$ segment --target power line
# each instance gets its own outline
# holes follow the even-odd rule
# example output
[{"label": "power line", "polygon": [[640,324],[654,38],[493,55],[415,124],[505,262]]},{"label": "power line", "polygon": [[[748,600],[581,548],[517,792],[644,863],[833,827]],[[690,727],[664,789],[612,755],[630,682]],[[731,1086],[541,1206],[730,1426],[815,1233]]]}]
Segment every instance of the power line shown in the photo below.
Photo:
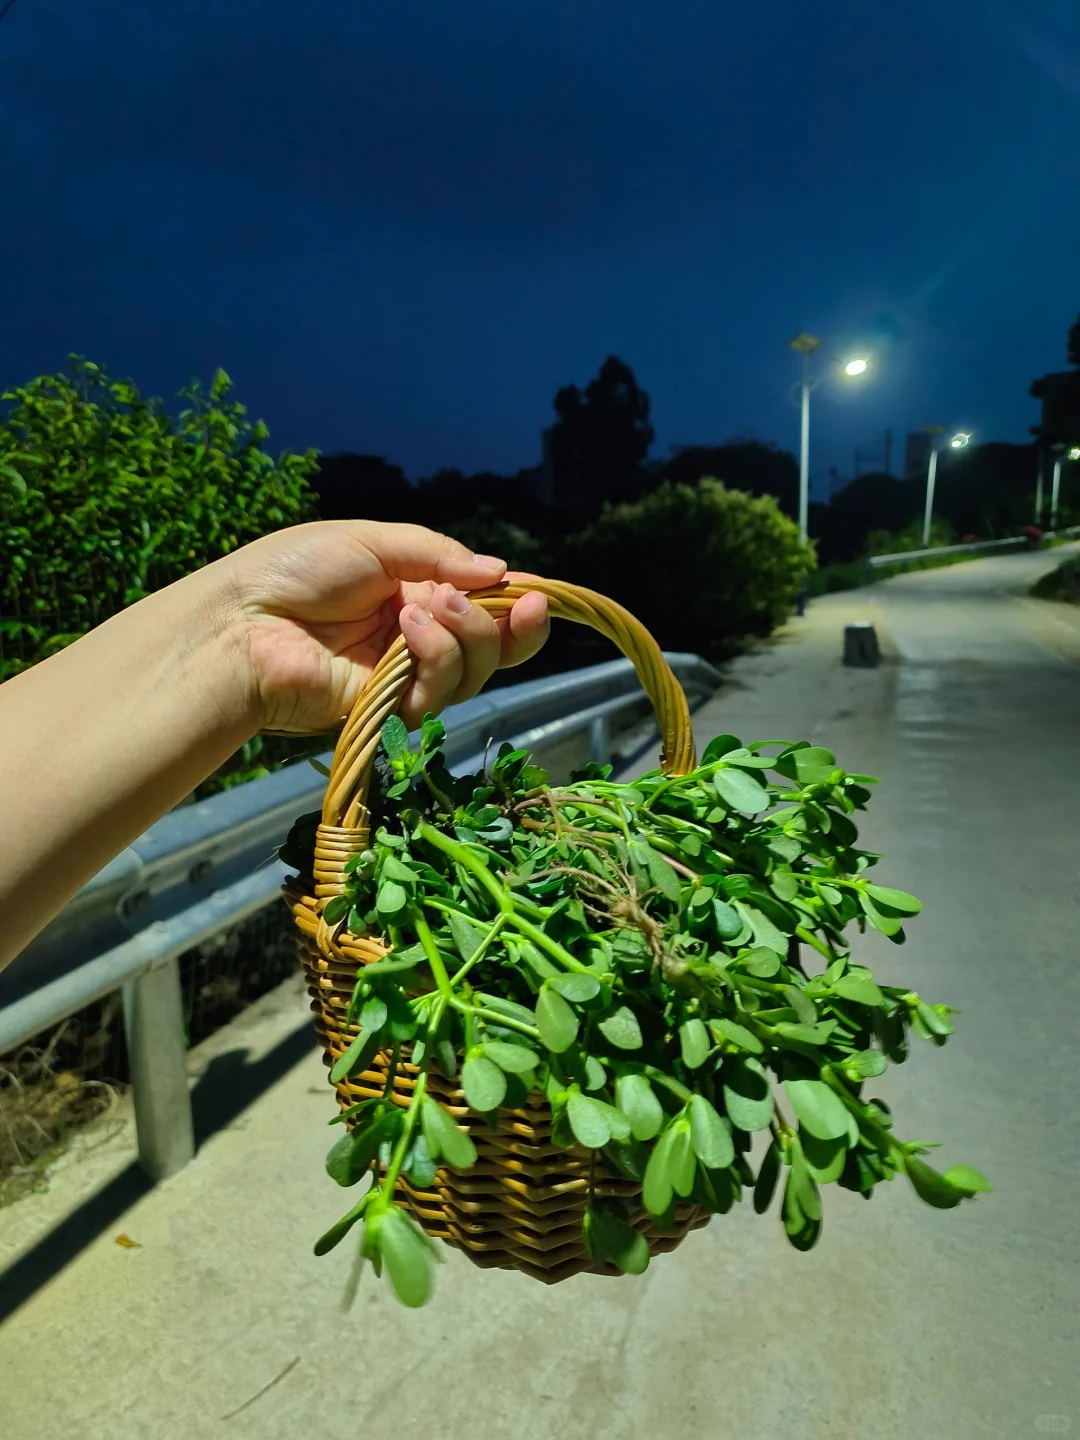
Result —
[{"label": "power line", "polygon": [[6,0],[6,2],[0,10],[0,21],[2,21],[12,7],[16,0]]}]

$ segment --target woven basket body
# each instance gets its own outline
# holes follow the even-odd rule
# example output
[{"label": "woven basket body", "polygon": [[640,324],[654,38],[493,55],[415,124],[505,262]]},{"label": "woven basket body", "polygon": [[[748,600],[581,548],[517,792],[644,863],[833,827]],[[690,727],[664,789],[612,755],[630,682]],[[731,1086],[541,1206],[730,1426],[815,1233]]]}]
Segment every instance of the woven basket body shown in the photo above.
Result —
[{"label": "woven basket body", "polygon": [[[430,1189],[416,1189],[401,1177],[396,1195],[428,1233],[465,1252],[477,1265],[513,1269],[550,1283],[583,1271],[609,1274],[588,1258],[581,1236],[590,1185],[598,1198],[620,1196],[633,1208],[631,1223],[647,1237],[652,1255],[672,1250],[691,1229],[707,1223],[709,1213],[690,1203],[677,1206],[672,1227],[661,1233],[640,1203],[640,1184],[608,1173],[600,1156],[583,1148],[552,1145],[550,1106],[537,1092],[523,1109],[499,1111],[497,1131],[468,1109],[462,1090],[431,1067],[427,1092],[446,1106],[476,1144],[477,1164],[462,1174],[443,1166]],[[328,1067],[346,1050],[358,1031],[344,1023],[359,966],[378,960],[388,948],[377,939],[354,936],[340,926],[332,931],[321,915],[328,898],[344,891],[344,864],[368,845],[367,789],[381,725],[396,709],[412,678],[412,662],[400,638],[386,654],[349,718],[336,748],[310,875],[289,880],[285,890],[301,935],[301,951],[317,1029]],[[658,715],[664,745],[662,765],[671,773],[684,773],[694,767],[693,743],[685,697],[652,637],[621,607],[590,592],[558,582],[531,580],[473,594],[473,600],[496,616],[507,614],[515,599],[533,589],[548,594],[552,615],[591,625],[609,636],[633,662]],[[391,1056],[385,1052],[336,1087],[341,1109],[384,1093]],[[398,1066],[392,1092],[396,1103],[407,1107],[418,1071],[406,1061]]]}]

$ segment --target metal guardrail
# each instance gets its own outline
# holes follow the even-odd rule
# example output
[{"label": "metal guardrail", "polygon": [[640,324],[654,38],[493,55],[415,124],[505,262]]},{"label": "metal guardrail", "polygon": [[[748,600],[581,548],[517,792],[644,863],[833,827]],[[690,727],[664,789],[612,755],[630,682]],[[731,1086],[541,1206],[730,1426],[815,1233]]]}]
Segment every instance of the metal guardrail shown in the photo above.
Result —
[{"label": "metal guardrail", "polygon": [[[1027,537],[1019,536],[947,546],[925,548],[915,551],[897,552],[885,555],[867,557],[865,564],[873,569],[916,562],[923,559],[935,559],[953,555],[982,553],[988,551],[1030,548],[1031,542]],[[1044,533],[1044,539],[1072,538],[1080,535],[1080,526]]]},{"label": "metal guardrail", "polygon": [[[121,986],[141,1164],[156,1179],[183,1167],[193,1152],[178,955],[247,918],[277,898],[286,871],[275,856],[296,816],[319,807],[326,782],[305,762],[169,813],[99,872],[0,977],[0,1055]],[[447,761],[454,772],[480,770],[488,741],[508,741],[540,754],[554,743],[587,731],[591,758],[605,763],[612,758],[611,717],[645,698],[629,660],[619,660],[492,691],[445,711]],[[719,672],[695,654],[667,653],[667,659],[692,700],[703,698],[719,684]]]}]

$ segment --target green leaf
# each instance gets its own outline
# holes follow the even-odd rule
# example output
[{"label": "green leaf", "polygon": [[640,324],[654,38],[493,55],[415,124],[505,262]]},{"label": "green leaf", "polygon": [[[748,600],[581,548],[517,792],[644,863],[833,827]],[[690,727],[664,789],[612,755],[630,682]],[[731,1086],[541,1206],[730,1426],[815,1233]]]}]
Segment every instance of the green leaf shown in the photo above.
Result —
[{"label": "green leaf", "polygon": [[677,1129],[673,1123],[660,1135],[651,1151],[644,1178],[642,1193],[643,1204],[650,1213],[656,1216],[664,1215],[671,1206],[673,1195],[671,1153]]},{"label": "green leaf", "polygon": [[795,780],[803,786],[827,782],[837,768],[835,757],[830,751],[821,747],[808,746],[790,751],[778,757],[773,767],[777,772]]},{"label": "green leaf", "polygon": [[768,808],[770,801],[767,790],[750,774],[739,768],[721,769],[713,774],[712,783],[723,801],[734,809],[750,815],[756,814]]},{"label": "green leaf", "polygon": [[436,1178],[438,1168],[435,1159],[432,1155],[422,1132],[415,1139],[405,1168],[412,1184],[419,1188],[429,1188]]},{"label": "green leaf", "polygon": [[944,1173],[943,1180],[955,1190],[965,1192],[971,1195],[981,1192],[987,1193],[993,1191],[993,1185],[976,1169],[969,1165],[962,1164],[951,1167]]},{"label": "green leaf", "polygon": [[359,1013],[358,1022],[362,1030],[371,1031],[379,1031],[385,1025],[388,1013],[386,1004],[381,998],[372,994],[364,1003]]},{"label": "green leaf", "polygon": [[745,926],[742,918],[735,909],[724,901],[717,898],[713,900],[713,911],[715,924],[718,937],[722,940],[730,940],[739,935]]},{"label": "green leaf", "polygon": [[675,1194],[683,1198],[689,1197],[693,1188],[696,1159],[692,1144],[690,1123],[686,1120],[679,1118],[672,1127],[673,1137],[668,1162],[672,1185]]},{"label": "green leaf", "polygon": [[689,1069],[697,1069],[703,1064],[711,1048],[710,1036],[703,1021],[699,1018],[693,1018],[681,1024],[679,1032],[682,1059]]},{"label": "green leaf", "polygon": [[553,1054],[560,1054],[566,1051],[578,1036],[578,1019],[571,1007],[555,989],[551,988],[550,981],[545,981],[538,996],[536,1008],[536,1020],[542,1044]]},{"label": "green leaf", "polygon": [[620,1077],[616,1083],[616,1099],[618,1107],[628,1119],[634,1139],[644,1141],[654,1138],[659,1132],[664,1120],[664,1111],[646,1076],[639,1074],[628,1074]]},{"label": "green leaf", "polygon": [[756,945],[767,948],[782,956],[787,953],[787,937],[778,929],[776,925],[757,908],[737,901],[735,906],[751,927]]},{"label": "green leaf", "polygon": [[398,760],[409,753],[409,738],[408,729],[398,715],[390,715],[384,723],[381,732],[381,741],[388,758],[392,761]]},{"label": "green leaf", "polygon": [[920,1001],[917,1011],[919,1017],[931,1034],[938,1036],[947,1036],[954,1033],[954,1028],[947,1015],[942,1015],[937,1007],[932,1007]]},{"label": "green leaf", "polygon": [[642,1274],[647,1267],[650,1257],[648,1243],[644,1235],[632,1228],[629,1223],[606,1207],[596,1207],[587,1212],[584,1233],[588,1250],[595,1262],[612,1264],[625,1274]]},{"label": "green leaf", "polygon": [[450,912],[448,919],[449,927],[454,944],[462,961],[470,961],[484,940],[484,933],[458,912]]},{"label": "green leaf", "polygon": [[421,1116],[422,1129],[430,1151],[437,1160],[441,1156],[449,1166],[457,1170],[467,1170],[476,1162],[477,1154],[474,1143],[468,1133],[459,1127],[447,1110],[429,1096],[425,1096],[422,1103]]},{"label": "green leaf", "polygon": [[774,1104],[771,1087],[762,1064],[752,1057],[735,1057],[725,1063],[723,1093],[726,1112],[733,1125],[740,1129],[750,1132],[766,1129],[773,1118]]},{"label": "green leaf", "polygon": [[379,1048],[379,1032],[361,1030],[348,1047],[332,1066],[329,1077],[332,1084],[338,1083],[358,1070],[364,1070]]},{"label": "green leaf", "polygon": [[849,1056],[844,1063],[848,1067],[853,1068],[861,1078],[874,1078],[884,1073],[888,1067],[887,1059],[881,1052],[874,1049],[868,1049]]},{"label": "green leaf", "polygon": [[754,1188],[754,1208],[756,1213],[763,1214],[768,1209],[773,1197],[780,1169],[780,1150],[775,1138],[771,1143],[762,1162]]},{"label": "green leaf", "polygon": [[883,1004],[884,997],[880,989],[871,977],[857,974],[845,974],[832,984],[833,993],[845,999],[868,1006],[879,1006]]},{"label": "green leaf", "polygon": [[783,985],[782,991],[790,1006],[794,1010],[799,1021],[805,1025],[814,1025],[817,1020],[817,1010],[811,998],[805,994],[802,989],[794,985]]},{"label": "green leaf", "polygon": [[750,1031],[740,1024],[724,1017],[709,1020],[709,1028],[717,1040],[728,1040],[749,1053],[758,1054],[764,1052],[762,1042]]},{"label": "green leaf", "polygon": [[477,992],[475,997],[487,1008],[493,1010],[507,1018],[514,1019],[531,1026],[536,1026],[536,1015],[534,1011],[523,1005],[500,996]]},{"label": "green leaf", "polygon": [[877,902],[901,913],[913,915],[922,912],[922,901],[907,892],[901,890],[870,884],[866,884],[866,892]]},{"label": "green leaf", "polygon": [[647,868],[652,882],[668,899],[677,904],[681,901],[681,888],[678,874],[663,856],[648,846]]},{"label": "green leaf", "polygon": [[379,1219],[377,1243],[388,1278],[399,1300],[409,1308],[420,1308],[430,1299],[433,1287],[433,1258],[429,1242],[421,1234],[399,1206],[391,1205]]},{"label": "green leaf", "polygon": [[569,1121],[575,1137],[581,1145],[591,1149],[601,1149],[612,1139],[611,1130],[605,1111],[609,1108],[594,1099],[575,1090],[571,1092],[567,1107]]},{"label": "green leaf", "polygon": [[918,1195],[924,1202],[936,1208],[955,1208],[966,1195],[964,1191],[955,1187],[940,1173],[917,1157],[910,1156],[905,1159],[906,1173]]},{"label": "green leaf", "polygon": [[408,894],[402,885],[396,881],[390,880],[382,883],[379,887],[376,900],[376,908],[380,916],[391,918],[397,915],[404,909],[408,902]]},{"label": "green leaf", "polygon": [[504,1072],[514,1074],[523,1074],[534,1070],[539,1063],[539,1056],[532,1050],[525,1046],[501,1041],[484,1041],[482,1052]]},{"label": "green leaf", "polygon": [[326,903],[323,909],[323,918],[329,926],[336,925],[347,916],[350,906],[350,901],[345,895],[337,895],[331,897]]},{"label": "green leaf", "polygon": [[902,917],[897,914],[892,914],[880,909],[869,895],[860,890],[858,897],[859,904],[873,927],[886,936],[894,936],[902,930]]},{"label": "green leaf", "polygon": [[360,1199],[355,1207],[332,1226],[315,1242],[314,1252],[318,1257],[330,1252],[346,1235],[363,1215],[375,1192],[369,1189]]},{"label": "green leaf", "polygon": [[728,734],[722,734],[710,741],[704,752],[700,763],[703,767],[711,764],[720,759],[732,750],[741,749],[741,743],[735,736]]},{"label": "green leaf", "polygon": [[691,1140],[694,1152],[701,1163],[709,1169],[724,1169],[734,1161],[734,1148],[730,1132],[711,1103],[702,1094],[695,1094],[690,1101],[690,1116]]},{"label": "green leaf", "polygon": [[417,945],[399,952],[394,950],[385,958],[364,967],[364,976],[385,974],[408,971],[420,964],[427,963],[427,957],[422,946]]},{"label": "green leaf", "polygon": [[792,1104],[801,1126],[820,1140],[834,1140],[846,1137],[848,1133],[848,1112],[841,1099],[830,1087],[820,1080],[791,1079],[784,1081],[784,1087]]},{"label": "green leaf", "polygon": [[467,1101],[473,1110],[483,1113],[497,1109],[504,1099],[506,1092],[506,1078],[503,1072],[493,1061],[477,1053],[467,1057],[462,1068],[462,1085]]},{"label": "green leaf", "polygon": [[593,975],[576,972],[560,973],[550,978],[549,984],[565,999],[577,1003],[585,1003],[595,998],[601,991],[600,981]]},{"label": "green leaf", "polygon": [[597,1027],[607,1041],[618,1049],[633,1050],[641,1048],[643,1041],[639,1023],[633,1011],[628,1006],[621,1006],[599,1021]]},{"label": "green leaf", "polygon": [[382,880],[397,880],[407,887],[417,884],[419,877],[414,869],[393,854],[389,854],[382,863],[381,876]]},{"label": "green leaf", "polygon": [[530,942],[526,942],[519,947],[521,957],[533,972],[541,979],[547,979],[561,974],[549,959]]},{"label": "green leaf", "polygon": [[[762,978],[768,978],[776,974],[781,964],[781,956],[776,949],[763,946],[759,946],[750,951],[739,962],[742,969],[752,975]],[[781,945],[781,953],[786,952],[786,945]]]},{"label": "green leaf", "polygon": [[783,901],[790,901],[796,898],[800,889],[797,878],[791,871],[777,870],[773,874],[770,880],[770,888],[777,897]]},{"label": "green leaf", "polygon": [[28,492],[26,481],[20,473],[11,466],[5,464],[0,466],[0,474],[6,476],[15,494],[21,498],[25,498]]},{"label": "green leaf", "polygon": [[819,1139],[804,1128],[800,1128],[800,1138],[809,1174],[819,1184],[834,1183],[843,1172],[847,1150],[847,1137],[829,1140]]},{"label": "green leaf", "polygon": [[782,1021],[776,1024],[775,1028],[780,1037],[805,1045],[822,1045],[829,1039],[835,1027],[835,1021],[829,1020],[812,1025]]}]

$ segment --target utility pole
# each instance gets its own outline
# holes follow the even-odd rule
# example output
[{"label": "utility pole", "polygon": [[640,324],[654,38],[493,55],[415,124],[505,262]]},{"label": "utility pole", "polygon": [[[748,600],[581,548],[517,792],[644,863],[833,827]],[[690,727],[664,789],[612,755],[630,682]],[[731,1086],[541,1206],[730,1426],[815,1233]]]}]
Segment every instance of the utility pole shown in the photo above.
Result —
[{"label": "utility pole", "polygon": [[893,436],[890,429],[886,429],[883,439],[884,451],[884,474],[891,477],[891,460],[892,454]]}]

